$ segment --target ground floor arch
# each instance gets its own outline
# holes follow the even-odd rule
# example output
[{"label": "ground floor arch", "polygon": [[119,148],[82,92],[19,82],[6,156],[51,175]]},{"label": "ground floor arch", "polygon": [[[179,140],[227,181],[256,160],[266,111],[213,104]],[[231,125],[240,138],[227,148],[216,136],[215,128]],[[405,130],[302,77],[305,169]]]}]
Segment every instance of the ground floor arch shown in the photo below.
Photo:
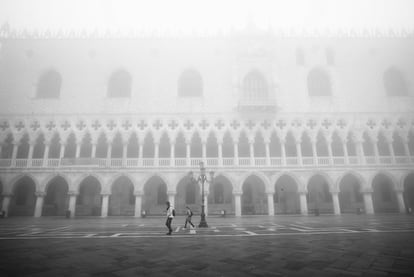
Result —
[{"label": "ground floor arch", "polygon": [[69,200],[68,193],[68,185],[65,179],[60,176],[54,178],[47,184],[42,213],[42,216],[63,216],[68,209]]},{"label": "ground floor arch", "polygon": [[234,209],[234,198],[232,192],[232,183],[224,176],[220,175],[215,177],[213,183],[210,185],[208,199],[208,204],[209,214],[221,214],[222,211],[225,211],[226,214],[234,214],[235,210]]},{"label": "ground floor arch", "polygon": [[144,185],[144,192],[142,204],[142,210],[145,211],[146,215],[163,215],[166,208],[166,201],[168,201],[167,188],[167,184],[158,176],[152,176]]},{"label": "ground floor arch", "polygon": [[341,213],[356,213],[363,210],[364,208],[363,196],[361,190],[362,186],[360,182],[357,177],[352,174],[347,174],[340,180],[339,187],[339,197],[340,207]]},{"label": "ground floor arch", "polygon": [[242,186],[242,215],[253,215],[268,214],[268,208],[267,199],[265,191],[265,185],[263,181],[258,177],[254,175],[250,175],[244,182]]},{"label": "ground floor arch", "polygon": [[109,199],[109,203],[108,214],[114,216],[112,215],[119,216],[133,216],[135,211],[135,204],[134,187],[132,182],[127,176],[122,176],[116,179],[112,185],[111,192]]},{"label": "ground floor arch", "polygon": [[35,190],[36,186],[34,180],[27,176],[24,176],[17,181],[14,186],[13,191],[13,195],[9,210],[9,216],[34,216],[34,210],[36,201]]},{"label": "ground floor arch", "polygon": [[100,216],[101,214],[102,199],[101,194],[101,184],[96,178],[92,176],[88,176],[80,183],[79,190],[79,195],[77,196],[76,211],[76,216]]},{"label": "ground floor arch", "polygon": [[311,177],[308,183],[308,195],[307,199],[308,203],[308,209],[312,212],[317,214],[322,213],[334,213],[334,210],[332,198],[327,180],[321,175],[318,174]]},{"label": "ground floor arch", "polygon": [[291,176],[287,175],[283,175],[276,181],[274,189],[275,192],[273,197],[275,214],[296,214],[300,213],[300,204],[299,200],[298,187],[296,182]]},{"label": "ground floor arch", "polygon": [[397,199],[395,194],[394,185],[390,177],[384,174],[380,173],[375,176],[372,182],[373,194],[372,196],[373,200],[373,204],[375,213],[381,213],[398,212],[398,206]]},{"label": "ground floor arch", "polygon": [[411,173],[405,178],[404,183],[404,194],[403,192],[405,206],[406,210],[412,212],[414,209],[414,172],[412,173]]},{"label": "ground floor arch", "polygon": [[177,185],[177,189],[175,199],[175,208],[177,214],[185,214],[186,210],[186,206],[190,207],[195,214],[201,214],[201,188],[199,183],[195,179],[188,177],[183,177]]}]

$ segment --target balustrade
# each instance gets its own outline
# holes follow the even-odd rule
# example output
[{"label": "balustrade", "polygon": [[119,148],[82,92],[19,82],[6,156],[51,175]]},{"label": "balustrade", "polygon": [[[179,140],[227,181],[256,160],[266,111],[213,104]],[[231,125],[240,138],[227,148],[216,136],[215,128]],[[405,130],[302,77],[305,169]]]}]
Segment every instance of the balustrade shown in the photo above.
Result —
[{"label": "balustrade", "polygon": [[[32,168],[47,167],[51,168],[66,167],[102,167],[109,168],[170,167],[197,167],[202,160],[210,167],[232,167],[236,166],[245,167],[272,167],[295,166],[311,167],[316,166],[331,167],[347,165],[353,165],[358,166],[362,164],[358,156],[348,156],[347,158],[342,156],[333,156],[332,158],[328,157],[317,157],[316,161],[313,157],[301,157],[301,166],[298,157],[286,157],[286,165],[283,165],[281,157],[271,157],[268,159],[264,157],[257,157],[253,159],[249,157],[229,158],[228,157],[220,159],[216,157],[202,158],[173,158],[132,158],[128,159],[116,158],[109,159],[103,158],[73,158],[47,159],[45,163],[43,159],[0,159],[0,168]],[[413,161],[409,156],[378,156],[378,159],[374,156],[365,156],[366,164],[373,165],[411,164]]]}]

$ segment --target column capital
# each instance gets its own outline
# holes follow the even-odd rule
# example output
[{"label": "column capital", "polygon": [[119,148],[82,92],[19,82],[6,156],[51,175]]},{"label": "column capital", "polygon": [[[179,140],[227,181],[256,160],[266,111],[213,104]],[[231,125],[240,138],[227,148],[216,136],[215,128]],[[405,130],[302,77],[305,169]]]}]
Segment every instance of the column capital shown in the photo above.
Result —
[{"label": "column capital", "polygon": [[13,195],[13,193],[9,192],[4,192],[4,193],[0,195],[3,197],[12,197]]},{"label": "column capital", "polygon": [[302,195],[303,195],[306,194],[304,195],[308,194],[308,191],[304,189],[300,190],[298,190],[298,193]]},{"label": "column capital", "polygon": [[232,192],[234,196],[241,196],[243,194],[242,191],[234,191]]},{"label": "column capital", "polygon": [[144,193],[141,191],[135,191],[134,194],[134,196],[137,196],[135,197],[140,196],[140,197],[144,196]]},{"label": "column capital", "polygon": [[167,195],[170,196],[174,196],[178,193],[175,191],[167,191]]},{"label": "column capital", "polygon": [[36,197],[43,197],[47,194],[44,192],[40,191],[36,191],[35,194]]},{"label": "column capital", "polygon": [[68,191],[68,195],[71,196],[77,196],[79,193],[76,191]]},{"label": "column capital", "polygon": [[373,189],[372,188],[368,188],[366,189],[362,189],[361,192],[363,194],[372,194],[373,193]]},{"label": "column capital", "polygon": [[106,192],[99,194],[103,197],[112,195],[111,194],[111,193]]}]

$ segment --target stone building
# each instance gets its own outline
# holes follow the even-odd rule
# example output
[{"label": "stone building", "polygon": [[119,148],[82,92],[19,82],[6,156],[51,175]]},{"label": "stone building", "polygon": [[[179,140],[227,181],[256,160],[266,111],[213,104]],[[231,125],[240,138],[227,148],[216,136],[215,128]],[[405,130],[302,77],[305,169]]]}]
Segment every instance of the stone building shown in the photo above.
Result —
[{"label": "stone building", "polygon": [[190,178],[189,171],[197,177],[201,160],[209,172],[205,190],[207,213],[211,216],[225,211],[236,216],[251,214],[306,214],[316,212],[334,214],[364,212],[368,214],[387,212],[407,212],[414,204],[414,33],[366,31],[327,33],[289,33],[250,29],[212,36],[194,35],[93,33],[83,32],[31,32],[15,30],[4,24],[0,30],[0,189],[2,210],[9,216],[43,216],[64,215],[68,209],[72,216],[93,215],[105,217],[115,215],[134,216],[163,214],[167,198],[181,214],[187,204],[200,213],[201,185]]}]

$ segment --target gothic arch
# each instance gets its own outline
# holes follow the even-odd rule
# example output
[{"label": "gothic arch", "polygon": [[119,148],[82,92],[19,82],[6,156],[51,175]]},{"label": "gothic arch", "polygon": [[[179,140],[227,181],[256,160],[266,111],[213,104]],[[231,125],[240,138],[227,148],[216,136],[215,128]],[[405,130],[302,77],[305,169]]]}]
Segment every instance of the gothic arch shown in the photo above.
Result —
[{"label": "gothic arch", "polygon": [[77,193],[79,193],[80,184],[87,178],[90,177],[94,177],[99,183],[102,191],[105,187],[104,188],[105,183],[104,181],[98,174],[92,173],[84,173],[74,182],[74,186],[73,186]]},{"label": "gothic arch", "polygon": [[251,171],[245,173],[240,177],[240,181],[239,182],[241,185],[242,186],[250,176],[255,176],[261,180],[265,186],[265,192],[272,191],[272,184],[271,184],[269,179],[264,173],[257,171]]}]

